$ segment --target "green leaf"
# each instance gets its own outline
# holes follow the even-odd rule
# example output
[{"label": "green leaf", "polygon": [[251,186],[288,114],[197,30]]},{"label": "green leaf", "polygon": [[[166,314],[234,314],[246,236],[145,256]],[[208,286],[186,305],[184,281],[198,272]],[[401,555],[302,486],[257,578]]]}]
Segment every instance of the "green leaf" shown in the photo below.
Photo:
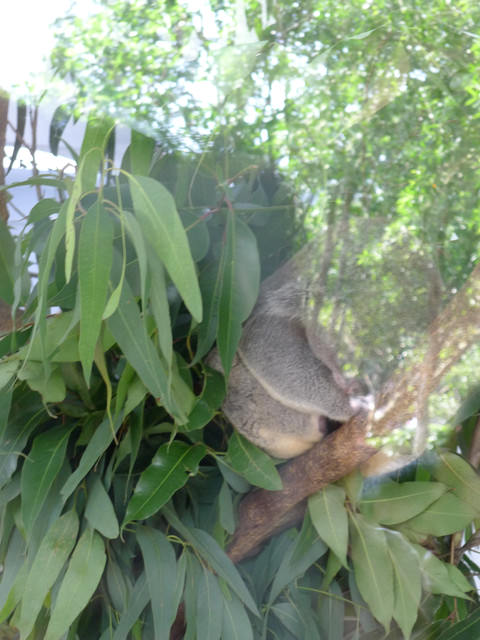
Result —
[{"label": "green leaf", "polygon": [[434,467],[432,471],[435,478],[454,490],[454,494],[463,501],[468,504],[476,510],[477,515],[480,515],[480,478],[477,473],[469,463],[463,458],[451,452],[442,452],[439,456],[439,461]]},{"label": "green leaf", "polygon": [[156,325],[159,347],[167,365],[167,369],[170,375],[172,364],[173,349],[172,340],[172,332],[165,270],[162,263],[158,258],[153,250],[149,246],[148,256],[151,278],[151,282],[154,283],[150,288],[150,302]]},{"label": "green leaf", "polygon": [[250,442],[235,430],[229,441],[228,449],[226,459],[227,463],[236,471],[248,480],[252,484],[270,490],[282,490],[282,482],[277,470],[270,456]]},{"label": "green leaf", "polygon": [[128,151],[130,163],[130,172],[135,175],[148,175],[156,142],[154,140],[135,130],[131,130],[131,142],[128,148]]},{"label": "green leaf", "polygon": [[218,580],[206,567],[202,567],[202,572],[199,579],[197,601],[197,607],[196,626],[197,638],[202,638],[202,640],[218,640],[221,636],[223,617],[223,595],[219,585]]},{"label": "green leaf", "polygon": [[173,198],[164,186],[151,178],[138,176],[129,176],[134,211],[141,224],[147,239],[165,265],[170,277],[177,288],[187,307],[196,320],[200,322],[202,315],[202,303],[196,274],[188,243],[187,236],[177,211]]},{"label": "green leaf", "polygon": [[147,605],[150,599],[145,573],[143,571],[136,582],[129,599],[127,608],[123,611],[113,636],[112,640],[126,640],[131,629],[138,620],[142,612]]},{"label": "green leaf", "polygon": [[34,440],[30,451],[24,463],[21,475],[22,517],[26,532],[28,537],[50,489],[64,462],[66,449],[73,427],[67,428],[62,424],[36,436]]},{"label": "green leaf", "polygon": [[218,498],[219,520],[221,525],[229,534],[233,534],[235,527],[235,515],[231,493],[227,483],[223,480]]},{"label": "green leaf", "polygon": [[394,607],[393,616],[402,631],[406,640],[409,639],[418,614],[421,596],[421,573],[417,554],[413,546],[406,541],[399,533],[386,530],[386,534],[388,549],[392,563],[394,578]]},{"label": "green leaf", "polygon": [[[17,360],[3,360],[0,364],[0,390],[2,390],[8,385],[17,371],[21,363]],[[7,392],[2,391],[2,394]]]},{"label": "green leaf", "polygon": [[88,498],[85,512],[85,516],[93,529],[95,529],[105,537],[111,539],[118,537],[119,533],[119,526],[113,505],[103,484],[100,477],[96,475],[89,489]]},{"label": "green leaf", "polygon": [[42,396],[44,403],[58,403],[64,401],[66,394],[66,388],[65,381],[58,367],[48,370],[42,363],[31,361],[27,361],[18,372],[18,379],[26,381],[31,389],[39,392]]},{"label": "green leaf", "polygon": [[352,558],[356,581],[361,595],[367,603],[372,613],[387,631],[394,611],[393,572],[392,563],[388,551],[384,529],[372,525],[366,522],[361,515],[355,516],[351,515],[352,526],[351,530]]},{"label": "green leaf", "polygon": [[321,598],[319,614],[320,624],[323,633],[323,637],[329,640],[344,640],[344,634],[345,608],[344,597],[342,591],[337,583],[333,582],[329,589],[329,593]]},{"label": "green leaf", "polygon": [[22,636],[26,638],[31,631],[47,595],[54,584],[70,553],[74,546],[78,531],[79,523],[77,514],[73,510],[64,514],[53,523],[41,543],[27,578],[23,593],[19,620],[17,624]]},{"label": "green leaf", "polygon": [[[420,562],[420,567],[422,574],[422,580],[424,589],[431,593],[449,595],[454,597],[467,598],[466,592],[474,588],[468,582],[462,587],[457,586],[464,577],[458,568],[443,562],[429,551],[418,545],[413,545],[418,555]],[[452,574],[460,574],[460,577],[452,578]]]},{"label": "green leaf", "polygon": [[210,349],[214,343],[217,332],[218,324],[219,306],[223,275],[223,264],[221,260],[220,261],[210,264],[200,273],[199,282],[203,299],[204,314],[203,319],[197,329],[198,334],[197,349],[193,364],[197,363]]},{"label": "green leaf", "polygon": [[78,165],[82,165],[81,172],[79,168],[81,176],[81,192],[86,192],[95,190],[97,182],[97,178],[101,165],[107,140],[112,130],[112,126],[111,121],[103,117],[94,116],[90,116],[88,120],[81,147]]},{"label": "green leaf", "polygon": [[80,359],[82,364],[85,380],[89,381],[96,343],[99,337],[103,314],[107,299],[109,278],[113,257],[113,225],[108,212],[97,201],[87,212],[83,219],[79,237],[78,266],[80,313],[80,335],[78,347]]},{"label": "green leaf", "polygon": [[472,640],[480,637],[480,609],[477,607],[464,619],[448,626],[448,628],[437,636],[435,640]]},{"label": "green leaf", "polygon": [[170,629],[176,616],[175,600],[176,596],[175,590],[176,582],[176,561],[174,549],[163,533],[148,527],[137,527],[137,539],[141,549],[150,597],[156,638],[169,638]]},{"label": "green leaf", "polygon": [[317,534],[310,521],[306,518],[300,534],[293,540],[288,548],[284,553],[279,567],[272,584],[268,600],[269,604],[273,603],[277,598],[285,587],[304,574],[310,566],[318,560],[326,552],[327,548],[323,541],[319,539]]},{"label": "green leaf", "polygon": [[47,629],[45,640],[59,640],[68,629],[78,615],[86,606],[96,590],[104,569],[106,558],[104,544],[100,535],[90,529],[86,529],[80,539],[73,553],[64,577],[60,586]]},{"label": "green leaf", "polygon": [[107,416],[96,429],[87,446],[84,452],[77,468],[65,483],[61,490],[61,494],[66,500],[71,494],[111,443],[116,432],[121,424],[121,415],[115,419],[113,427],[110,420]]},{"label": "green leaf", "polygon": [[174,493],[186,484],[189,475],[197,473],[199,463],[206,453],[206,448],[202,445],[191,446],[181,441],[176,441],[160,446],[151,463],[141,475],[135,488],[134,493],[128,504],[124,521],[122,527],[129,522],[147,518],[157,512],[170,498]]},{"label": "green leaf", "polygon": [[260,277],[260,264],[257,245],[255,236],[248,226],[237,218],[230,211],[227,220],[226,238],[223,259],[223,266],[224,270],[221,288],[219,307],[219,320],[217,342],[224,372],[227,377],[229,373],[241,334],[241,324],[249,315],[258,296]]},{"label": "green leaf", "polygon": [[188,423],[181,428],[187,431],[194,430],[202,428],[212,420],[222,403],[225,396],[225,385],[223,375],[214,370],[209,370],[204,380],[204,386],[200,395],[196,396],[195,405],[188,417]]},{"label": "green leaf", "polygon": [[6,224],[3,220],[0,220],[0,299],[9,304],[13,303],[14,297],[13,286],[14,286],[12,270],[12,266],[14,262],[15,243],[9,230]]},{"label": "green leaf", "polygon": [[251,596],[240,575],[230,559],[220,547],[216,541],[205,531],[194,528],[190,528],[182,523],[171,506],[166,506],[163,510],[163,514],[173,527],[186,539],[211,567],[219,577],[223,578],[242,601],[255,615],[258,615],[258,610]]},{"label": "green leaf", "polygon": [[303,637],[305,629],[297,609],[291,602],[279,602],[272,606],[270,610],[280,621],[293,636],[295,638],[299,638]]},{"label": "green leaf", "polygon": [[359,502],[359,507],[363,514],[371,521],[389,525],[406,521],[421,513],[443,494],[448,488],[443,484],[431,482],[406,482],[402,483],[390,482],[385,482],[375,486],[371,492]]},{"label": "green leaf", "polygon": [[135,369],[145,385],[153,396],[160,399],[167,409],[180,423],[184,423],[187,419],[179,407],[175,406],[171,397],[166,368],[147,333],[137,305],[128,286],[125,281],[118,309],[107,321],[110,330],[131,366]]},{"label": "green leaf", "polygon": [[471,506],[450,493],[443,495],[421,514],[410,520],[405,524],[417,532],[438,536],[448,535],[464,529],[475,517],[475,509]]},{"label": "green leaf", "polygon": [[340,487],[333,485],[329,485],[310,497],[308,501],[308,507],[311,519],[319,536],[332,550],[345,567],[348,566],[346,554],[348,545],[348,517],[345,505],[345,491]]},{"label": "green leaf", "polygon": [[254,640],[253,632],[249,618],[242,603],[233,593],[230,597],[223,596],[223,617],[222,640]]},{"label": "green leaf", "polygon": [[210,238],[205,220],[200,216],[190,211],[183,211],[179,213],[186,232],[193,260],[198,263],[200,261],[205,257],[208,251],[210,243]]},{"label": "green leaf", "polygon": [[47,218],[51,215],[58,213],[61,205],[62,204],[51,198],[44,198],[35,204],[31,210],[28,217],[28,222],[31,224],[38,222]]}]

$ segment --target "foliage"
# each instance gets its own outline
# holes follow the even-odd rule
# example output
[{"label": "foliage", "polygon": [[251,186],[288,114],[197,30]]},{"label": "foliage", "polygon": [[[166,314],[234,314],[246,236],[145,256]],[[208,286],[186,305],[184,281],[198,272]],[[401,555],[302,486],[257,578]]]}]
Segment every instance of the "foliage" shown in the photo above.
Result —
[{"label": "foliage", "polygon": [[[478,175],[473,160],[478,129],[478,47],[465,47],[478,20],[478,6],[465,2],[453,9],[439,0],[416,10],[410,3],[349,3],[312,2],[275,4],[266,17],[254,1],[242,4],[249,43],[228,27],[230,3],[211,3],[224,43],[207,42],[193,11],[178,3],[106,2],[87,24],[71,18],[54,55],[60,72],[73,77],[80,98],[133,119],[157,141],[134,131],[120,168],[111,168],[112,122],[100,116],[89,120],[74,179],[61,175],[36,176],[28,183],[55,187],[59,198],[43,198],[32,210],[18,239],[0,225],[0,294],[21,326],[0,340],[0,394],[1,618],[27,638],[167,638],[180,603],[184,603],[187,638],[400,638],[465,637],[480,626],[474,578],[479,568],[467,551],[478,537],[480,480],[469,464],[477,436],[478,390],[465,400],[444,443],[449,450],[431,456],[389,481],[364,483],[357,473],[311,497],[303,526],[275,535],[257,556],[234,566],[225,550],[235,528],[238,499],[253,485],[275,490],[281,487],[275,461],[233,432],[218,413],[225,393],[224,379],[202,361],[216,340],[225,372],[229,370],[243,323],[256,301],[260,278],[272,272],[306,237],[323,230],[326,321],[345,338],[344,359],[377,388],[412,348],[436,312],[465,280],[478,257]],[[446,423],[471,383],[475,353],[455,370],[436,402],[431,420]],[[212,105],[194,99],[192,88],[215,71],[220,96]],[[70,112],[63,107],[55,116],[50,143],[56,153]],[[28,261],[33,254],[39,266],[38,280],[29,282]]]}]

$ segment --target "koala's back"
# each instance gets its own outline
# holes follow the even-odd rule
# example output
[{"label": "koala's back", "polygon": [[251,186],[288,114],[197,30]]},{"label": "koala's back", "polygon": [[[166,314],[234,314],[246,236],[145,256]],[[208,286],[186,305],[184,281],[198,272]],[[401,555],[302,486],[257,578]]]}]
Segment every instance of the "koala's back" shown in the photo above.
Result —
[{"label": "koala's back", "polygon": [[334,420],[344,421],[351,417],[353,413],[348,394],[335,383],[330,369],[313,354],[307,339],[304,327],[297,321],[278,316],[254,313],[246,323],[239,346],[239,352],[242,362],[274,399],[295,410],[326,416]]},{"label": "koala's back", "polygon": [[[228,390],[223,406],[223,411],[233,426],[249,440],[275,457],[288,458],[301,454],[323,438],[326,432],[326,420],[321,416],[300,412],[285,406],[270,396],[242,363],[238,356],[235,356],[230,373]],[[219,371],[222,369],[218,353],[215,348],[208,357],[208,364]]]}]

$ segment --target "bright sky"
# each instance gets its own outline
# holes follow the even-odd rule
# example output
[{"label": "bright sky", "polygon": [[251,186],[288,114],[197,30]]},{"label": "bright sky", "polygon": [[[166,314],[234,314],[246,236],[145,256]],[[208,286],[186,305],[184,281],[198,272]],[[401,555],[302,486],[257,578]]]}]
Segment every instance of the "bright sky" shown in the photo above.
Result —
[{"label": "bright sky", "polygon": [[[10,92],[15,85],[21,90],[25,88],[25,82],[42,74],[47,70],[46,58],[53,45],[53,34],[51,25],[56,18],[66,14],[74,3],[70,0],[49,0],[43,3],[36,0],[4,0],[2,4],[2,36],[0,40],[0,58],[2,62],[0,69],[0,87]],[[80,8],[83,15],[92,5],[92,0],[79,0],[79,6],[74,10],[78,14]]]}]

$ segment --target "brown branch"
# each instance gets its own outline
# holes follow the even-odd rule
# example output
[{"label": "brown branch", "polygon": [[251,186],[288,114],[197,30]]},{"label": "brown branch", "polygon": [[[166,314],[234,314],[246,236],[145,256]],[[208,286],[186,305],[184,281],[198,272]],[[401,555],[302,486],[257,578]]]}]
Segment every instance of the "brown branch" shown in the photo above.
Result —
[{"label": "brown branch", "polygon": [[[335,432],[320,442],[306,453],[286,463],[280,471],[284,489],[277,492],[262,490],[251,491],[241,502],[239,510],[239,523],[227,552],[233,561],[237,562],[250,555],[288,519],[290,510],[306,498],[326,485],[339,479],[371,459],[376,450],[366,443],[366,436],[383,435],[403,425],[412,418],[423,412],[422,399],[434,391],[445,374],[478,339],[480,332],[480,266],[477,266],[462,289],[438,316],[431,326],[426,346],[419,350],[412,363],[404,367],[387,383],[376,401],[375,411],[370,415],[357,415]],[[364,467],[367,473],[374,472],[382,453],[380,452]],[[429,376],[423,375],[426,366]]]}]

